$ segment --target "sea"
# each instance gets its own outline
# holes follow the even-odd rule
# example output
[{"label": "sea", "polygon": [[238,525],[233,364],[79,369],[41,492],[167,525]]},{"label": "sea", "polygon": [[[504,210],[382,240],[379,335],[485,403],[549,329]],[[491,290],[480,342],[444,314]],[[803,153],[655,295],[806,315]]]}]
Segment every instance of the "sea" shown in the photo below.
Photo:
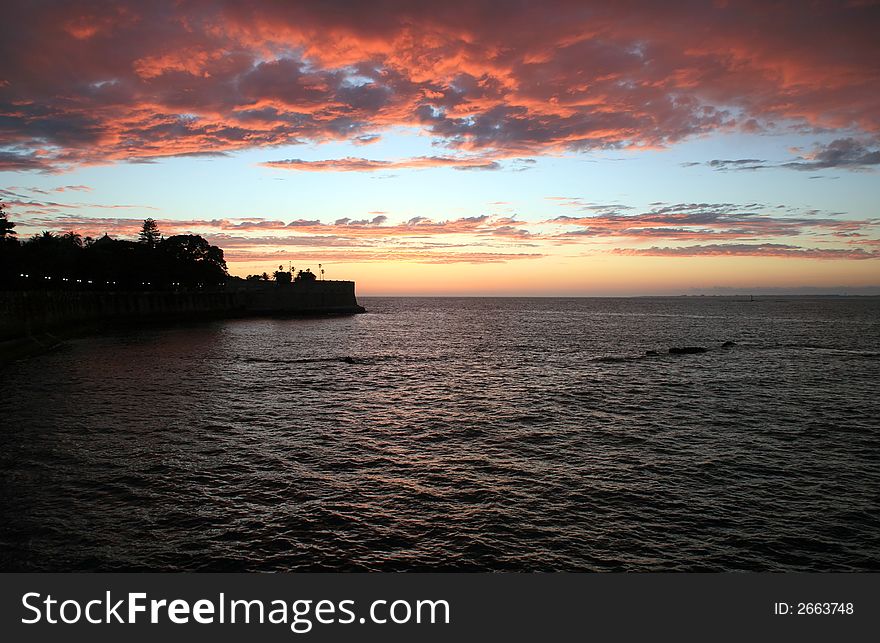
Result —
[{"label": "sea", "polygon": [[[0,442],[0,571],[879,571],[880,553],[880,299],[853,297],[689,297],[665,298],[361,298],[367,314],[337,317],[241,319],[144,328],[121,328],[65,342],[59,349],[3,367]],[[705,347],[705,353],[669,354],[670,347]]]}]

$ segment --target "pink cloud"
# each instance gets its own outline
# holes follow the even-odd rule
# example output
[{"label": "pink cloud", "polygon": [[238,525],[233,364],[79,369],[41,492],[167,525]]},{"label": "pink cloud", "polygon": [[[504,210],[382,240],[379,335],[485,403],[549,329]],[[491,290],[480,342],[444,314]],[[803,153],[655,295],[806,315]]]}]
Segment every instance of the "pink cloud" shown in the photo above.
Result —
[{"label": "pink cloud", "polygon": [[[404,221],[391,221],[385,213],[375,211],[360,219],[345,217],[329,223],[314,219],[283,220],[256,217],[176,220],[157,217],[160,229],[164,235],[188,233],[201,234],[238,257],[295,250],[297,255],[310,249],[340,253],[352,250],[388,259],[434,261],[444,252],[459,253],[452,261],[461,261],[464,253],[489,253],[480,262],[500,261],[503,255],[542,256],[555,247],[555,254],[571,245],[593,245],[597,251],[621,254],[659,256],[757,256],[848,260],[875,259],[879,219],[855,220],[816,211],[757,204],[703,203],[655,204],[653,211],[630,214],[630,205],[591,203],[582,199],[565,197],[553,200],[568,209],[586,210],[588,214],[531,222],[511,216],[485,215],[438,220],[417,216]],[[105,204],[62,203],[25,198],[14,190],[0,190],[22,236],[43,230],[62,231],[75,230],[88,237],[106,234],[133,239],[141,227],[143,216],[105,217],[91,215],[89,209],[128,209],[136,206]],[[663,240],[698,243],[694,245],[638,247],[642,243]],[[613,248],[624,239],[637,247]],[[536,251],[522,252],[527,247]]]},{"label": "pink cloud", "polygon": [[[477,237],[510,236],[528,233],[513,226],[523,223],[509,217],[491,217],[487,215],[438,221],[433,221],[424,217],[415,217],[402,223],[388,223],[387,215],[379,214],[371,218],[359,219],[342,218],[330,224],[315,220],[294,220],[290,222],[260,218],[238,219],[190,219],[186,220],[156,219],[161,231],[166,234],[197,232],[210,235],[229,233],[275,232],[280,242],[291,234],[338,238],[383,240],[405,237],[419,239],[437,236],[468,235]],[[42,205],[30,215],[16,219],[24,228],[58,230],[75,229],[89,235],[108,233],[135,237],[143,222],[143,218],[112,218],[58,214],[55,207]],[[12,201],[14,211],[29,204]]]},{"label": "pink cloud", "polygon": [[[451,264],[462,263],[477,264],[504,263],[512,261],[541,259],[545,255],[538,253],[451,252],[446,250],[440,252],[427,249],[406,250],[392,249],[348,250],[322,249],[318,251],[305,251],[297,249],[296,254],[297,261],[319,261],[341,263],[384,262],[395,261],[429,264]],[[246,252],[236,252],[226,253],[227,260],[241,263],[250,262],[273,262],[290,258],[290,250],[267,251],[263,250]]]}]

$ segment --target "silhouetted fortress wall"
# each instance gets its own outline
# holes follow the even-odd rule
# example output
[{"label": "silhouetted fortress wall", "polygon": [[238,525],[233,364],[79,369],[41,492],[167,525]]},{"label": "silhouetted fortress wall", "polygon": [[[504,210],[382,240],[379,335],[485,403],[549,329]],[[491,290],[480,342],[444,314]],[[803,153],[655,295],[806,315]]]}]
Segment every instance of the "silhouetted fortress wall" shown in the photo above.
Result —
[{"label": "silhouetted fortress wall", "polygon": [[240,282],[236,283],[238,302],[246,311],[256,314],[271,314],[300,313],[304,314],[337,313],[346,314],[364,312],[363,308],[358,305],[355,294],[355,281],[318,281],[285,285],[261,282]]},{"label": "silhouetted fortress wall", "polygon": [[365,312],[356,302],[354,281],[322,281],[278,286],[272,283],[231,283],[227,291],[178,293],[164,292],[99,292],[33,291],[0,292],[0,340],[4,340],[53,331],[86,327],[105,321],[171,320],[245,316],[267,314],[347,314]]}]

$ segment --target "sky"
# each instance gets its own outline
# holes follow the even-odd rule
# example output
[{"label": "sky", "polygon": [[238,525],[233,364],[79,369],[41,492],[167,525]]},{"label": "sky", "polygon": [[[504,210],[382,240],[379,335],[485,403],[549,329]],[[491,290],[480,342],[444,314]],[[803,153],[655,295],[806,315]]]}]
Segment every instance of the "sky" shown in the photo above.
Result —
[{"label": "sky", "polygon": [[372,2],[198,1],[152,2],[6,2],[0,32],[0,196],[22,239],[44,230],[134,239],[145,217],[156,219],[164,235],[195,233],[224,249],[231,275],[271,272],[278,266],[324,270],[327,279],[353,279],[361,295],[645,295],[746,292],[880,292],[880,3],[868,1],[562,2]]}]

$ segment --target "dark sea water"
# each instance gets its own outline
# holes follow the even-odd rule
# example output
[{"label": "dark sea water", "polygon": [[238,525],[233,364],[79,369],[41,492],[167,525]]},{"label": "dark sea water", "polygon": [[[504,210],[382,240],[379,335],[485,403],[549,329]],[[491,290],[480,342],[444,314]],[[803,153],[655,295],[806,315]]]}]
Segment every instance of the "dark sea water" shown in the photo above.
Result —
[{"label": "dark sea water", "polygon": [[[238,320],[119,332],[69,342],[63,349],[3,368],[0,456],[0,570],[880,570],[880,299],[698,298],[662,299],[471,299],[363,298],[366,315],[339,318]],[[706,345],[705,354],[668,355],[669,346]]]}]

